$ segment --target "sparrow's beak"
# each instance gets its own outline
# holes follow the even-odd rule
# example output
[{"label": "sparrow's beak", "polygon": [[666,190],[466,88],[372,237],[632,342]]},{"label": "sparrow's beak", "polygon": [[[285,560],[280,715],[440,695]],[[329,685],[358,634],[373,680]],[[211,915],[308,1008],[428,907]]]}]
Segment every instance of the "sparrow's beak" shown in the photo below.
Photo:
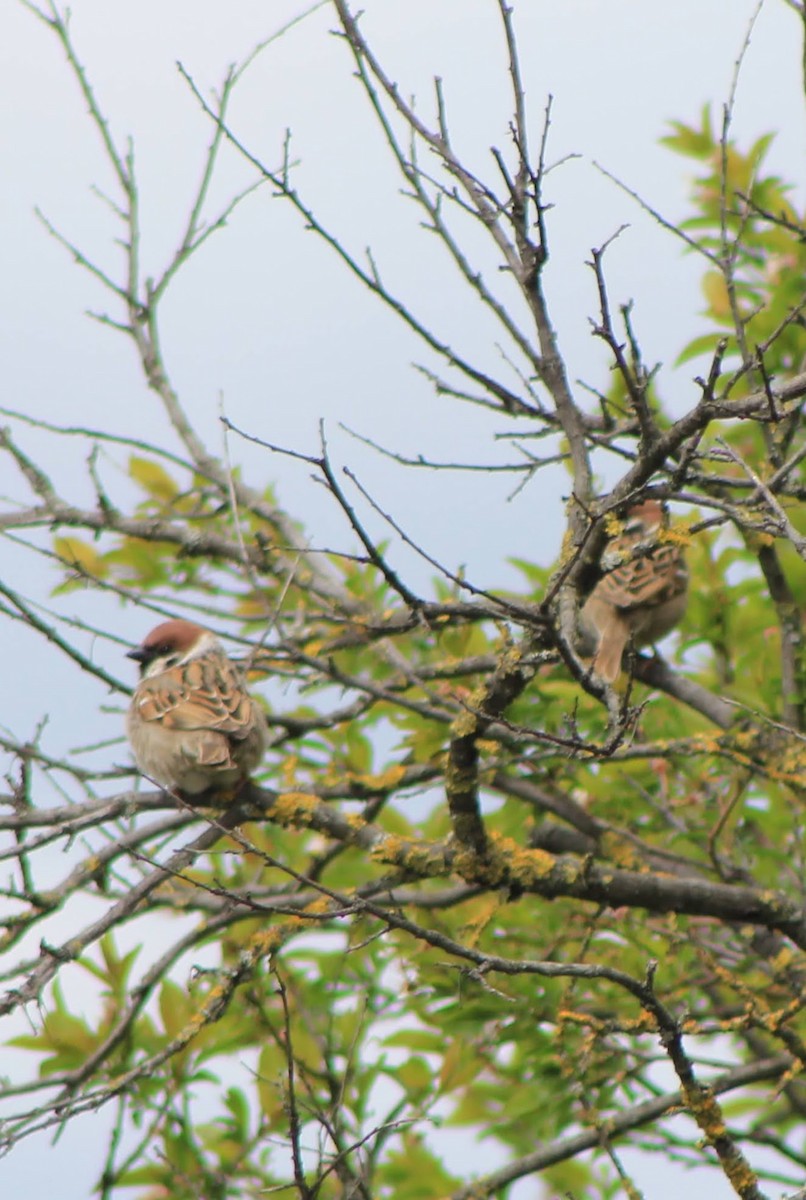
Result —
[{"label": "sparrow's beak", "polygon": [[137,647],[127,652],[125,656],[142,664],[148,657],[148,652],[141,647]]}]

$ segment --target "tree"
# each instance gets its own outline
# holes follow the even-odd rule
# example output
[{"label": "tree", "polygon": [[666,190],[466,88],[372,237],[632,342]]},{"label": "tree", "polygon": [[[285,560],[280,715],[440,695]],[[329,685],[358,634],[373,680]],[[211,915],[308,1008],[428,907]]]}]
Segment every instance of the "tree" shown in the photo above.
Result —
[{"label": "tree", "polygon": [[[116,143],[59,9],[23,2],[62,45],[109,158],[126,269],[116,276],[49,222],[48,229],[110,293],[100,321],[128,339],[175,433],[172,445],[16,415],[0,438],[13,496],[0,515],[4,535],[50,563],[60,592],[103,593],[153,614],[188,614],[229,635],[267,704],[272,743],[259,779],[223,808],[135,786],[131,766],[93,770],[11,734],[1,741],[13,759],[0,824],[5,832],[4,1018],[32,1006],[32,1029],[11,1041],[30,1052],[31,1073],[3,1088],[5,1147],[111,1104],[117,1115],[99,1177],[98,1194],[188,1197],[286,1195],[414,1198],[504,1196],[515,1181],[537,1177],[547,1196],[638,1195],[621,1155],[625,1144],[685,1162],[708,1162],[742,1198],[761,1198],[764,1179],[797,1189],[804,1173],[802,816],[806,690],[803,637],[804,226],[784,181],[765,171],[766,138],[745,149],[732,140],[733,94],[720,120],[675,124],[665,142],[697,170],[690,218],[677,227],[655,216],[702,261],[707,312],[680,359],[705,362],[681,413],[669,413],[662,374],[645,363],[630,308],[610,300],[606,244],[591,255],[600,306],[592,327],[610,355],[609,383],[585,395],[559,348],[545,272],[550,250],[549,104],[534,148],[512,10],[497,3],[512,90],[512,127],[484,176],[458,152],[439,82],[432,116],[405,98],[346,0],[333,0],[340,34],[408,196],[505,343],[498,372],[452,345],[387,285],[373,258],[355,256],[297,188],[290,146],[278,170],[240,138],[228,112],[253,58],[229,72],[214,102],[184,73],[212,133],[205,170],[176,252],[153,279],[140,277],[139,191],[132,152]],[[412,541],[353,474],[334,465],[326,440],[306,454],[222,420],[230,434],[226,456],[205,443],[169,375],[162,349],[162,306],[174,279],[258,185],[271,187],[364,286],[424,341],[436,391],[504,417],[521,456],[510,468],[522,487],[559,462],[567,473],[566,540],[557,563],[520,562],[522,589],[488,588],[414,547],[435,572],[431,590],[416,590],[374,529],[381,518],[390,539]],[[649,494],[669,502],[691,572],[691,601],[668,660],[632,650],[616,687],[602,685],[580,651],[576,614],[599,575],[603,545],[634,501]],[[342,515],[350,549],[312,549],[299,515],[285,510],[268,482],[276,455],[315,474]],[[130,690],[86,652],[83,635],[5,579],[0,585],[4,623],[23,622],[117,696]],[[442,1121],[491,1137],[506,1153],[506,1165],[469,1179],[445,1167],[437,1128]],[[90,503],[60,494],[36,454],[43,432],[86,452]],[[218,159],[229,148],[249,166],[247,185],[211,216],[208,198]],[[264,477],[255,485],[232,458],[239,438],[259,446]],[[499,277],[476,267],[479,234],[490,240]],[[115,482],[99,449],[124,455],[129,480]],[[47,932],[66,905],[77,919],[56,941]],[[87,980],[102,1008],[98,1020],[83,1016]],[[41,803],[44,779],[62,789],[62,803]]]}]

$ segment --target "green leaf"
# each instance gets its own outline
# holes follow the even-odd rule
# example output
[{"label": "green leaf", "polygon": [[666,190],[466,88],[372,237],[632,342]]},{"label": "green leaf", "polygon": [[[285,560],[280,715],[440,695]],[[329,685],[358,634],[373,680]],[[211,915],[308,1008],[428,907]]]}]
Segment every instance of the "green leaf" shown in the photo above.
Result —
[{"label": "green leaf", "polygon": [[166,1033],[171,1037],[175,1037],[187,1027],[194,1014],[194,1008],[186,992],[172,980],[167,979],[162,982],[159,994],[159,1005],[160,1013]]},{"label": "green leaf", "polygon": [[226,1090],[224,1099],[227,1110],[231,1113],[235,1128],[241,1141],[245,1142],[248,1138],[250,1121],[250,1111],[248,1101],[243,1091],[239,1088],[231,1087]]},{"label": "green leaf", "polygon": [[413,1030],[400,1030],[384,1038],[383,1045],[389,1047],[402,1047],[407,1049],[428,1052],[442,1053],[445,1049],[445,1044],[443,1036],[433,1031],[412,1029]]},{"label": "green leaf", "polygon": [[174,501],[180,493],[180,488],[164,468],[156,462],[135,455],[131,455],[128,462],[129,475],[143,490],[156,499],[166,503]]},{"label": "green leaf", "polygon": [[398,1082],[410,1097],[416,1099],[427,1093],[433,1083],[434,1073],[425,1060],[419,1056],[412,1056],[403,1064],[396,1068],[387,1067],[387,1074]]},{"label": "green leaf", "polygon": [[261,1051],[258,1062],[256,1082],[259,1103],[264,1116],[272,1124],[285,1113],[285,1095],[284,1088],[287,1069],[287,1062],[285,1053],[271,1041],[267,1041]]},{"label": "green leaf", "polygon": [[53,545],[54,553],[61,559],[65,566],[73,571],[77,571],[84,577],[103,579],[108,575],[108,569],[104,560],[94,547],[85,541],[75,536],[61,537],[53,538]]}]

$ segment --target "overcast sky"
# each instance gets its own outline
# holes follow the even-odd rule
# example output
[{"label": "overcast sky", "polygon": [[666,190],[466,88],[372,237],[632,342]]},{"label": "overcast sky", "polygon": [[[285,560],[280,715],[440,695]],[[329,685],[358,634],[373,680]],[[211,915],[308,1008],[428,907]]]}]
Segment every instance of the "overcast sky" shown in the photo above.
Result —
[{"label": "overcast sky", "polygon": [[[262,438],[316,453],[320,418],[325,420],[334,456],[353,467],[376,497],[430,553],[483,586],[518,586],[509,556],[551,561],[559,546],[565,473],[545,472],[510,500],[514,480],[497,475],[433,475],[399,469],[339,431],[340,422],[405,454],[459,462],[512,462],[514,450],[493,435],[513,429],[502,420],[437,396],[411,363],[441,367],[412,334],[367,294],[286,206],[263,189],[252,196],[177,281],[165,305],[164,347],[171,379],[201,431],[218,450],[220,397],[231,420]],[[634,318],[648,362],[669,364],[698,329],[700,266],[592,166],[598,161],[674,221],[685,216],[688,163],[657,145],[671,118],[695,123],[707,101],[720,112],[755,3],[748,0],[608,0],[519,1],[515,14],[535,146],[549,92],[554,98],[548,161],[578,155],[550,174],[548,293],[571,379],[607,387],[607,357],[589,333],[597,295],[586,259],[625,222],[630,224],[606,257],[613,303],[635,300]],[[111,190],[112,180],[84,102],[56,41],[20,2],[7,0],[0,10],[0,148],[0,355],[4,405],[55,421],[167,441],[166,423],[125,339],[87,318],[85,309],[112,311],[102,291],[45,232],[32,213],[35,205],[87,254],[111,269],[121,262],[114,219],[91,189]],[[385,280],[459,350],[500,372],[496,328],[457,280],[441,249],[404,198],[354,78],[346,47],[328,33],[336,20],[323,9],[264,52],[243,81],[230,116],[237,133],[269,166],[279,165],[285,129],[292,129],[297,185],[320,217],[357,254],[370,245]],[[304,8],[299,3],[200,0],[72,0],[74,43],[117,140],[133,136],[143,212],[145,270],[159,273],[177,243],[211,130],[175,65],[179,59],[205,94],[258,42]],[[365,0],[365,31],[404,94],[417,93],[419,111],[432,115],[434,74],[442,76],[454,144],[480,173],[491,172],[490,146],[506,147],[510,102],[498,18],[493,0]],[[796,184],[795,200],[802,208],[806,178],[799,20],[782,0],[766,0],[738,84],[734,129],[741,145],[773,129],[772,167]],[[100,714],[104,692],[17,627],[2,626],[5,678],[18,681],[0,693],[0,724],[25,738],[46,713],[52,751],[115,735],[117,718]],[[58,1171],[58,1200],[85,1200],[96,1168],[97,1124],[88,1118],[46,1155],[32,1141],[1,1164],[6,1187],[33,1200],[51,1200]],[[306,526],[313,545],[352,547],[342,518],[300,467],[233,443],[252,484],[278,480],[279,498]],[[23,441],[76,500],[90,499],[79,448],[25,433]],[[146,616],[76,592],[60,602],[64,612],[107,623],[133,642],[143,636]],[[35,599],[46,600],[54,579],[0,541],[0,574]],[[677,408],[697,397],[690,364],[662,376],[661,393]],[[650,1200],[679,1197],[680,1185],[666,1169],[660,1179],[645,1159],[634,1169]],[[250,178],[245,165],[229,152],[212,195],[219,204]],[[424,589],[432,572],[393,542],[391,554],[415,585]],[[728,1200],[726,1183],[687,1175],[688,1194]],[[114,648],[101,646],[97,654],[117,675],[127,674]]]}]

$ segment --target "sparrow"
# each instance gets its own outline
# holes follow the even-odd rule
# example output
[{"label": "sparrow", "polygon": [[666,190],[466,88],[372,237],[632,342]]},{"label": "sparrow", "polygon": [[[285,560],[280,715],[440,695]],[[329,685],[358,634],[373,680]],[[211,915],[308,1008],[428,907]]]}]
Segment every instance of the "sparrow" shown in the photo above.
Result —
[{"label": "sparrow", "polygon": [[126,656],[140,663],[141,677],[133,695],[126,722],[129,740],[140,772],[169,790],[195,797],[208,790],[219,791],[237,788],[260,763],[266,748],[268,732],[265,716],[259,704],[249,696],[239,667],[227,657],[225,650],[213,633],[189,621],[177,618],[158,625]]},{"label": "sparrow", "polygon": [[623,653],[630,641],[639,646],[657,641],[674,627],[683,615],[686,606],[688,574],[680,546],[662,536],[668,525],[668,510],[659,500],[648,499],[628,509],[622,532],[610,540],[600,562],[603,574],[582,607],[580,617],[582,630],[596,645],[591,671],[603,682],[612,684],[619,675]]}]

